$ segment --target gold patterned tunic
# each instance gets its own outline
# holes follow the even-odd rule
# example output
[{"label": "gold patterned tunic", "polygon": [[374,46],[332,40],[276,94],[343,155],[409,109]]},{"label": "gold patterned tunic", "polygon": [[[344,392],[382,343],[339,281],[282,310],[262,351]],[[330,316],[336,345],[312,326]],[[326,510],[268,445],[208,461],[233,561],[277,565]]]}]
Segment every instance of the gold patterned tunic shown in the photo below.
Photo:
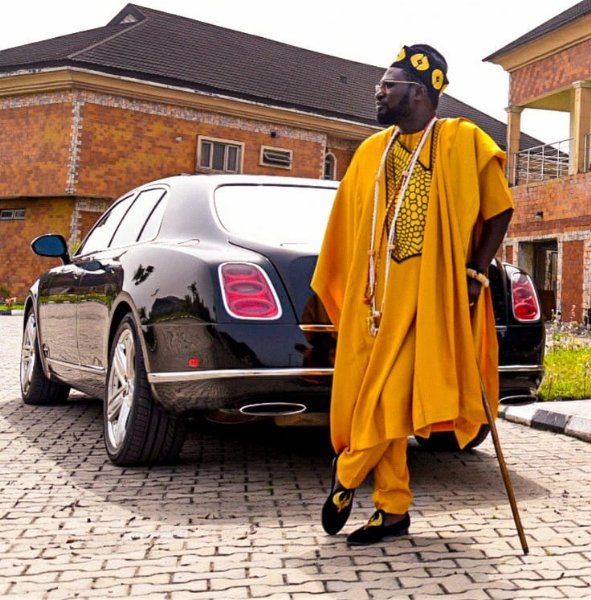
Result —
[{"label": "gold patterned tunic", "polygon": [[[393,133],[393,128],[375,134],[361,144],[340,184],[326,232],[312,284],[339,333],[331,400],[331,436],[335,451],[367,449],[385,440],[405,437],[412,434],[427,435],[438,423],[451,422],[461,445],[467,443],[486,419],[481,403],[480,374],[493,406],[498,396],[498,351],[490,291],[484,290],[472,312],[468,306],[466,263],[482,222],[514,206],[504,174],[504,154],[488,135],[465,119],[442,119],[422,149],[398,215],[392,256],[387,251],[388,224],[392,220],[395,191],[410,155],[423,132],[398,137],[380,180],[378,203],[374,205],[375,180],[384,151]],[[377,336],[368,330],[368,304],[364,301],[368,287],[368,263],[374,206],[377,206],[375,251],[376,269],[375,297],[382,315]],[[388,282],[384,282],[386,260],[390,260]]]}]

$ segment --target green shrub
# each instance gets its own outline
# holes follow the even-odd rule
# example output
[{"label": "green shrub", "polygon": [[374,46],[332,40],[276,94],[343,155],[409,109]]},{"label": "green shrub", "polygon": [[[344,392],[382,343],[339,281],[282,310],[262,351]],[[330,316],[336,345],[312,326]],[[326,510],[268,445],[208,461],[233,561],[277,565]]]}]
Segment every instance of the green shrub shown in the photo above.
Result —
[{"label": "green shrub", "polygon": [[563,323],[552,321],[547,325],[547,340],[545,360],[545,375],[539,391],[539,399],[546,400],[579,399],[591,397],[591,332],[585,327],[575,322]]}]

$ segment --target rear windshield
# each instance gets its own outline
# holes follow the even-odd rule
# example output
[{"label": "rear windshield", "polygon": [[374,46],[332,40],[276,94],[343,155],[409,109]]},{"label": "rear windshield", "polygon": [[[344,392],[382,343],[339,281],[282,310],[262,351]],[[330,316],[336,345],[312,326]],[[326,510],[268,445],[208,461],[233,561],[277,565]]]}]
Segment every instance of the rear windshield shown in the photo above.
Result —
[{"label": "rear windshield", "polygon": [[308,245],[319,250],[337,188],[269,185],[225,185],[216,189],[214,196],[215,210],[223,228],[236,236],[271,245],[283,246],[292,245]]}]

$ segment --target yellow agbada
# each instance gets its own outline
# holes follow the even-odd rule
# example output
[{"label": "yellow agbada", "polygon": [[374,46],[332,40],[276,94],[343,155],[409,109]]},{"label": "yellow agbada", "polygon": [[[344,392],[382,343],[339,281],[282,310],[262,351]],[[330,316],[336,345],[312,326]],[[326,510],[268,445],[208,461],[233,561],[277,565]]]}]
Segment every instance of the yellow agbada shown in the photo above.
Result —
[{"label": "yellow agbada", "polygon": [[[481,222],[514,207],[504,174],[505,156],[492,139],[472,123],[463,119],[444,119],[439,124],[421,255],[399,262],[392,261],[379,332],[373,337],[368,328],[369,307],[365,302],[375,181],[381,157],[395,128],[390,128],[368,138],[359,147],[340,185],[331,214],[312,284],[339,333],[331,405],[331,436],[335,451],[366,449],[386,440],[417,434],[428,437],[433,425],[451,421],[461,447],[468,443],[487,419],[482,406],[480,375],[495,412],[498,405],[498,349],[490,291],[485,288],[473,310],[468,305],[466,265]],[[376,296],[382,298],[386,244],[381,242]],[[376,222],[383,223],[386,209],[385,180],[382,174]]]}]

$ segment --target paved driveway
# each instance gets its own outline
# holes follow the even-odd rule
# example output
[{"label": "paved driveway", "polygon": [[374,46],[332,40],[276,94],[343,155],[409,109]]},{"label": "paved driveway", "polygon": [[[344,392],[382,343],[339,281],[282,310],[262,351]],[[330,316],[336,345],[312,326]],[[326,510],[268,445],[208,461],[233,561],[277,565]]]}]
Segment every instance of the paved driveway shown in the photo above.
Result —
[{"label": "paved driveway", "polygon": [[317,519],[328,488],[330,451],[325,430],[280,430],[259,426],[194,427],[177,466],[146,469],[120,469],[109,463],[103,450],[100,402],[79,397],[62,407],[24,407],[19,398],[18,369],[21,317],[0,317],[0,596],[8,598],[60,598],[224,599],[268,598],[273,600],[334,599],[421,599],[445,596],[450,599],[591,598],[591,464],[587,442],[503,421],[498,423],[531,552],[523,557],[490,441],[471,453],[432,453],[411,445],[409,458],[415,501],[411,536],[387,544],[349,550],[344,541],[347,532],[361,524],[372,511],[369,486],[359,490],[350,523],[342,535],[327,537]]}]

